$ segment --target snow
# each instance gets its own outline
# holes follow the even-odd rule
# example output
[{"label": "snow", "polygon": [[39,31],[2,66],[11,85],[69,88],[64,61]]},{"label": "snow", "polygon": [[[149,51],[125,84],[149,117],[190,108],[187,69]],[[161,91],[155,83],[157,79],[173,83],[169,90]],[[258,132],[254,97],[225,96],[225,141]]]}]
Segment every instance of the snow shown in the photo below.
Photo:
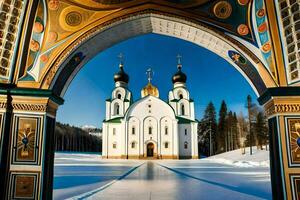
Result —
[{"label": "snow", "polygon": [[239,167],[269,167],[269,151],[265,150],[257,150],[257,148],[256,147],[252,147],[252,155],[250,155],[250,147],[247,147],[245,153],[246,154],[242,154],[242,150],[240,149],[220,154],[210,157],[204,159],[209,162],[216,163],[220,163],[234,166]]},{"label": "snow", "polygon": [[247,152],[244,156],[238,149],[237,151],[229,152],[212,157],[198,160],[120,160],[102,159],[101,155],[95,154],[63,153],[56,153],[55,159],[54,178],[54,200],[67,199],[97,199],[114,200],[157,199],[176,200],[187,199],[191,200],[198,199],[250,199],[272,199],[271,190],[269,169],[268,165],[263,163],[268,161],[268,151],[255,151],[251,157]]}]

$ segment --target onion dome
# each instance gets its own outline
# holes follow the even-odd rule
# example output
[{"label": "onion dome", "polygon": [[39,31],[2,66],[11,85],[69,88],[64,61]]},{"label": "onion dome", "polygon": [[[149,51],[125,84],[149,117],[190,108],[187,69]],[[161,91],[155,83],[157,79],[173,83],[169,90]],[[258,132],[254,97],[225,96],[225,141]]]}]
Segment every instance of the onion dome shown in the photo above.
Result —
[{"label": "onion dome", "polygon": [[151,68],[149,68],[146,73],[148,77],[148,84],[141,90],[141,94],[142,98],[146,96],[151,95],[157,97],[159,97],[159,92],[158,88],[151,84],[153,83],[151,83],[152,77],[154,73]]},{"label": "onion dome", "polygon": [[123,82],[128,83],[129,81],[129,77],[125,72],[123,68],[123,64],[122,61],[119,65],[120,70],[114,75],[114,81],[117,82]]},{"label": "onion dome", "polygon": [[149,82],[148,83],[144,88],[143,88],[141,92],[141,96],[144,97],[150,95],[157,97],[159,97],[159,92],[158,88],[151,84],[153,83]]},{"label": "onion dome", "polygon": [[178,64],[177,65],[178,71],[173,75],[172,80],[173,84],[178,83],[186,83],[187,77],[181,70],[182,66],[181,62],[180,60],[181,56],[177,56],[178,60]]}]

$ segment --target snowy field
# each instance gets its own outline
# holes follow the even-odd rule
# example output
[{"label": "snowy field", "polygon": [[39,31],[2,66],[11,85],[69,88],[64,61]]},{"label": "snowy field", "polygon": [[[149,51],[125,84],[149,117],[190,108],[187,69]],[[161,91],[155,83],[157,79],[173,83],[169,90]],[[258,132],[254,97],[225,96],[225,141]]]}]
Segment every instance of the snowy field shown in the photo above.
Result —
[{"label": "snowy field", "polygon": [[264,150],[257,152],[255,148],[254,155],[242,155],[240,150],[235,151],[222,154],[209,158],[197,160],[102,160],[100,155],[92,154],[84,154],[56,153],[54,174],[54,199],[86,199],[123,200],[140,200],[147,199],[158,200],[163,199],[169,200],[218,199],[272,199],[268,162],[268,156],[269,152]]}]

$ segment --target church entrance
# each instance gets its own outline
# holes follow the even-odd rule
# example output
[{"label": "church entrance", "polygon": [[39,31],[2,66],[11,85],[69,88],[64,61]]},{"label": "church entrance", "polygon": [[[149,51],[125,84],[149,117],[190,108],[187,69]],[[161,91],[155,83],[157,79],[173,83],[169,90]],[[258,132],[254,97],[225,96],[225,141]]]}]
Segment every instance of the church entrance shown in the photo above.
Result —
[{"label": "church entrance", "polygon": [[152,143],[148,143],[147,146],[147,157],[153,157],[154,155],[154,144]]}]

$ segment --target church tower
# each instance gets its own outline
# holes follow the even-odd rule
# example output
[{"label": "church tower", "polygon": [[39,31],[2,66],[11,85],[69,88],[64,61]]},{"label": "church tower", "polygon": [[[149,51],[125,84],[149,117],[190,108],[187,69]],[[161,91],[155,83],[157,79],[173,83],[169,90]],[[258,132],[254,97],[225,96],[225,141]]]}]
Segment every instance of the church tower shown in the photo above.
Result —
[{"label": "church tower", "polygon": [[173,88],[169,93],[169,103],[173,108],[175,112],[177,117],[184,118],[191,120],[195,120],[194,103],[194,102],[190,97],[189,91],[186,87],[187,76],[182,72],[181,56],[179,54],[177,57],[178,61],[177,66],[178,71],[173,75],[172,80],[173,84]]},{"label": "church tower", "polygon": [[121,53],[119,57],[120,59],[119,70],[114,76],[115,87],[112,92],[111,94],[111,98],[106,100],[106,121],[112,119],[117,118],[124,117],[124,115],[127,110],[132,102],[132,95],[128,88],[129,78],[129,77],[125,72],[124,70],[123,57]]}]

